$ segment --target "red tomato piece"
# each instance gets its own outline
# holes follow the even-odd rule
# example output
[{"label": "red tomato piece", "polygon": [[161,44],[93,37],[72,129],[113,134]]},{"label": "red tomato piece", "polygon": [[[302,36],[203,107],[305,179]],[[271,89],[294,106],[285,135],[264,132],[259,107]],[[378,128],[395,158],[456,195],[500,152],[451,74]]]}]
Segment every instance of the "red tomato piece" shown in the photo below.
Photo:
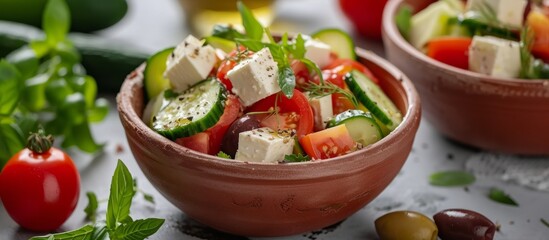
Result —
[{"label": "red tomato piece", "polygon": [[350,151],[355,147],[355,143],[351,137],[345,125],[344,124],[309,134],[300,139],[299,141],[304,150],[311,158],[316,159],[326,159],[338,156],[344,155]]},{"label": "red tomato piece", "polygon": [[[246,112],[263,112],[273,110],[276,104],[278,108],[279,116],[270,116],[266,114],[263,116],[259,116],[261,119],[261,125],[265,127],[269,127],[274,130],[286,128],[296,129],[296,133],[299,138],[313,131],[314,122],[312,110],[305,95],[300,90],[294,89],[293,98],[289,99],[281,93],[274,94],[257,102],[248,108]],[[283,127],[278,123],[284,123]]]},{"label": "red tomato piece", "polygon": [[527,19],[526,23],[534,33],[534,41],[532,47],[532,54],[538,58],[542,59],[545,63],[549,63],[549,17],[543,14],[542,12],[534,10],[529,13]]},{"label": "red tomato piece", "polygon": [[229,95],[227,99],[224,111],[222,115],[216,124],[203,132],[187,137],[176,139],[175,142],[183,146],[200,152],[205,153],[212,155],[216,155],[220,150],[221,143],[224,136],[231,124],[240,116],[241,110],[241,104],[237,97],[233,95]]},{"label": "red tomato piece", "polygon": [[[348,59],[344,59],[338,58],[333,61],[323,69],[330,69],[334,72],[339,74],[343,76],[352,70],[357,70],[361,72],[370,79],[378,85],[379,81],[369,69],[361,63],[354,60]],[[345,83],[344,82],[343,78],[341,78],[341,82]],[[338,84],[335,81],[334,84]]]},{"label": "red tomato piece", "polygon": [[79,200],[80,186],[80,176],[71,158],[64,152],[56,148],[50,148],[41,153],[35,152],[27,148],[21,151],[12,157],[5,166],[0,175],[0,197],[6,210],[13,220],[24,228],[36,231],[52,231],[57,229],[67,220],[74,210]]},{"label": "red tomato piece", "polygon": [[468,69],[469,65],[469,58],[468,54],[472,39],[468,37],[442,37],[433,39],[428,43],[427,48],[427,55],[432,58],[436,60],[452,66],[457,67],[463,69]]}]

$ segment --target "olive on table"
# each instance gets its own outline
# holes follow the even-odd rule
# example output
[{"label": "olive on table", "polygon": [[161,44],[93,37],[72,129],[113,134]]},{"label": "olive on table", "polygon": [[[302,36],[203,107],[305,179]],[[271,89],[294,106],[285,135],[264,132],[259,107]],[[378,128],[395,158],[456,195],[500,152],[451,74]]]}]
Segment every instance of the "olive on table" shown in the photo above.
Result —
[{"label": "olive on table", "polygon": [[485,216],[477,212],[464,209],[448,209],[437,213],[433,217],[434,220],[439,230],[439,237],[443,240],[460,240],[464,239],[479,240],[492,240],[496,230],[495,224]]},{"label": "olive on table", "polygon": [[376,219],[375,223],[376,231],[381,240],[437,240],[438,231],[437,227],[431,219],[423,214],[411,211],[396,211],[394,212],[388,213]]},{"label": "olive on table", "polygon": [[237,149],[238,149],[239,133],[247,131],[261,127],[260,122],[254,115],[250,115],[246,114],[248,115],[244,115],[231,124],[224,137],[223,138],[221,146],[221,150],[225,153],[229,155],[234,159]]}]

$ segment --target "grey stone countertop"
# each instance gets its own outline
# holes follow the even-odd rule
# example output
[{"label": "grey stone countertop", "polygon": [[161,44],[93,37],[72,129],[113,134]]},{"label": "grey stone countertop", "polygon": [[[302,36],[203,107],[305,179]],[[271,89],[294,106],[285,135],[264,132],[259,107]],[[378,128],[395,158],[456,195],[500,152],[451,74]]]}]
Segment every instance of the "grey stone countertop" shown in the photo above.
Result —
[{"label": "grey stone countertop", "polygon": [[[378,239],[374,227],[374,222],[377,217],[394,210],[414,210],[430,216],[441,210],[451,208],[462,208],[478,211],[500,225],[500,229],[494,238],[500,240],[549,240],[549,227],[544,225],[539,219],[549,220],[549,191],[537,190],[509,181],[504,181],[497,173],[485,175],[470,162],[482,159],[515,158],[474,150],[448,140],[438,133],[427,121],[423,120],[416,137],[413,149],[406,163],[399,174],[380,196],[352,216],[336,225],[315,231],[293,236],[267,239],[293,240],[308,239]],[[87,191],[94,191],[100,200],[108,197],[110,180],[118,159],[122,159],[136,178],[139,186],[143,191],[154,195],[156,204],[148,203],[138,196],[134,200],[131,213],[134,218],[151,217],[165,218],[166,222],[157,233],[149,239],[174,239],[255,239],[218,232],[191,219],[163,198],[147,180],[137,165],[129,148],[115,106],[114,96],[106,96],[111,103],[112,109],[106,120],[93,126],[93,133],[98,141],[106,143],[105,152],[97,156],[75,154],[75,159],[81,174],[82,186],[80,200],[76,210],[60,230],[76,229],[86,223],[84,209],[87,203],[85,195]],[[130,8],[127,17],[111,28],[98,33],[104,37],[127,42],[152,53],[165,47],[175,45],[188,34],[182,14],[176,0],[129,0]],[[277,0],[275,7],[277,15],[275,22],[283,20],[293,22],[301,30],[306,33],[325,27],[337,27],[347,30],[351,30],[350,24],[345,20],[338,8],[336,0]],[[477,181],[467,187],[437,187],[429,185],[428,178],[433,172],[447,170],[465,170],[477,172]],[[27,239],[35,234],[20,228],[9,217],[2,206],[0,206],[0,240]],[[487,196],[490,187],[497,187],[504,190],[518,202],[519,206],[504,205],[490,200]],[[383,48],[380,42],[366,40],[355,36],[358,46],[371,50],[383,56]],[[521,166],[526,166],[532,161],[541,161],[544,167],[536,169],[544,174],[549,174],[548,159],[525,159]],[[105,212],[106,204],[102,203],[99,209],[100,218]]]}]

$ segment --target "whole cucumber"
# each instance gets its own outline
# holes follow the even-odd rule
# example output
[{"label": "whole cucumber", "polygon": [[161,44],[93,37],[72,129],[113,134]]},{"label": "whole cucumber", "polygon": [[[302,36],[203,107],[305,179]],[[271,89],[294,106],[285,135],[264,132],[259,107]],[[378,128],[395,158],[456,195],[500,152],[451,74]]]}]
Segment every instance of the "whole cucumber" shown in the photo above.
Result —
[{"label": "whole cucumber", "polygon": [[[86,69],[87,73],[95,78],[97,82],[99,90],[103,92],[114,93],[118,92],[123,81],[127,75],[141,64],[145,62],[149,55],[143,52],[130,47],[126,44],[104,39],[100,37],[81,33],[70,33],[69,36],[82,56],[82,64]],[[44,33],[39,29],[28,25],[4,21],[0,21],[0,58],[4,57],[9,53],[16,49],[29,43],[31,40],[44,38]]]},{"label": "whole cucumber", "polygon": [[[68,6],[71,14],[71,31],[86,32],[90,32],[106,28],[113,25],[122,19],[127,12],[128,6],[126,0],[66,0]],[[41,27],[42,19],[42,14],[47,0],[0,0],[0,20],[12,21],[32,25],[37,27]]]}]

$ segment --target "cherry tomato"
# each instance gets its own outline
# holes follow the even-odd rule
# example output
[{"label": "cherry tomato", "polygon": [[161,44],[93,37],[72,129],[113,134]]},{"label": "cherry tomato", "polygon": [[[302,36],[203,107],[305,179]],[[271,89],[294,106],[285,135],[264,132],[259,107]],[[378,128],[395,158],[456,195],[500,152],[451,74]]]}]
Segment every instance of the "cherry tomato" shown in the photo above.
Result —
[{"label": "cherry tomato", "polygon": [[377,39],[381,39],[381,25],[383,10],[387,0],[372,0],[368,1],[360,0],[339,0],[339,4],[342,11],[353,24],[360,34],[366,37]]},{"label": "cherry tomato", "polygon": [[433,39],[428,43],[427,48],[427,55],[434,59],[452,66],[464,69],[469,69],[469,61],[468,57],[469,47],[472,42],[472,38],[468,37],[441,37],[439,38]]},{"label": "cherry tomato", "polygon": [[544,62],[549,63],[549,17],[545,15],[540,11],[534,10],[529,13],[527,19],[527,25],[534,33],[534,41],[532,47],[532,52],[534,56],[543,60]]},{"label": "cherry tomato", "polygon": [[344,124],[337,126],[320,131],[308,134],[299,140],[299,142],[306,153],[314,159],[325,159],[334,157],[346,154],[354,148],[355,144],[346,127]]},{"label": "cherry tomato", "polygon": [[28,147],[22,150],[11,158],[5,166],[0,175],[0,196],[6,210],[13,220],[26,229],[37,231],[52,231],[59,228],[73,212],[78,202],[80,189],[80,179],[79,174],[71,158],[61,150],[51,147],[51,137],[45,137],[42,131],[37,134],[33,134],[29,141]]},{"label": "cherry tomato", "polygon": [[239,116],[241,112],[241,106],[240,102],[237,97],[233,95],[229,95],[227,99],[224,111],[222,115],[216,124],[203,132],[187,137],[176,139],[176,143],[191,149],[208,154],[215,155],[220,151],[220,148],[223,138],[229,127]]},{"label": "cherry tomato", "polygon": [[318,83],[319,81],[318,77],[312,75],[309,71],[309,70],[304,63],[298,60],[292,60],[291,65],[291,67],[294,72],[294,74],[296,78],[296,88],[300,90],[300,91],[305,89],[304,88],[307,84],[311,82]]},{"label": "cherry tomato", "polygon": [[244,54],[245,57],[253,55],[253,52],[249,51],[242,47],[240,47],[239,50],[235,50],[228,54],[226,58],[222,61],[218,69],[217,70],[217,78],[226,86],[227,90],[231,91],[232,89],[232,84],[228,78],[226,77],[227,73],[237,65],[238,61],[237,56],[240,54]]},{"label": "cherry tomato", "polygon": [[[379,84],[379,81],[369,69],[361,63],[354,60],[348,59],[335,59],[335,60],[325,67],[324,69],[330,69],[335,72],[340,74],[343,76],[352,70],[357,70],[361,72],[366,76],[371,79],[374,83]],[[344,83],[344,79],[342,77],[340,81]],[[338,83],[334,82],[332,83],[336,84]]]},{"label": "cherry tomato", "polygon": [[246,110],[249,112],[263,112],[275,109],[275,105],[278,109],[278,115],[274,116],[271,114],[265,114],[257,117],[261,120],[261,125],[265,127],[269,127],[275,130],[287,128],[296,129],[296,133],[299,138],[313,131],[314,122],[312,110],[305,95],[300,90],[294,89],[293,98],[289,99],[281,93],[274,94],[255,103]]}]

